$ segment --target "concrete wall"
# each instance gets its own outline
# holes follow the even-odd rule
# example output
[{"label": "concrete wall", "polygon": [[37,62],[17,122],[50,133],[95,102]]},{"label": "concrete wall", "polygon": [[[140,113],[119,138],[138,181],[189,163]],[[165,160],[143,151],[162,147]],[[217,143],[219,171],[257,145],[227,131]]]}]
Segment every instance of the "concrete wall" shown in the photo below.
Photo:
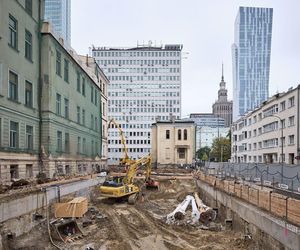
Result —
[{"label": "concrete wall", "polygon": [[254,206],[230,195],[220,191],[200,180],[197,180],[196,183],[199,190],[204,201],[211,206],[219,208],[221,217],[228,219],[232,219],[234,228],[247,234],[251,234],[253,238],[256,242],[260,242],[262,249],[291,249],[296,250],[300,249],[300,229],[297,227],[273,216],[268,213],[261,210]]},{"label": "concrete wall", "polygon": [[[44,220],[34,220],[34,214],[36,213],[41,214],[45,219],[47,211],[45,208],[46,204],[50,204],[58,201],[59,192],[61,198],[71,195],[89,197],[91,189],[97,185],[103,183],[105,178],[101,176],[100,178],[94,179],[82,180],[57,186],[47,187],[45,191],[39,190],[34,191],[28,194],[18,195],[14,199],[12,195],[8,198],[2,198],[0,205],[0,240],[6,238],[8,233],[12,233],[16,237],[29,232],[34,227]],[[0,243],[0,250],[1,248],[1,241]]]}]

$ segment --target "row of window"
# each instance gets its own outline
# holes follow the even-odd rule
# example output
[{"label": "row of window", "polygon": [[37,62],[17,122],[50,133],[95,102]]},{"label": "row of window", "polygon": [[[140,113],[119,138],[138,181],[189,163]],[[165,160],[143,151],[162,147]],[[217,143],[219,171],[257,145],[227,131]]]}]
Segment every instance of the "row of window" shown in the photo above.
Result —
[{"label": "row of window", "polygon": [[[133,111],[129,111],[130,114],[132,112],[137,113],[150,113],[148,112],[157,113],[171,113],[169,112],[180,113],[179,108],[171,108],[165,107],[167,108],[131,108],[129,109]],[[124,112],[124,109],[120,108],[108,108],[108,112],[116,113],[119,112]],[[126,109],[125,111],[127,111]]]},{"label": "row of window", "polygon": [[108,79],[111,81],[131,81],[129,82],[138,81],[180,81],[180,76],[108,76]]},{"label": "row of window", "polygon": [[178,73],[180,72],[180,68],[179,67],[175,68],[123,68],[125,67],[120,68],[114,67],[116,68],[105,68],[102,70],[106,73],[139,73],[143,74],[154,73],[161,73],[165,74],[166,73]]},{"label": "row of window", "polygon": [[[133,153],[143,153],[150,152],[150,149],[146,148],[128,148],[128,152]],[[124,149],[122,148],[108,148],[108,152],[111,153],[120,153],[124,151]]]},{"label": "row of window", "polygon": [[180,60],[97,60],[97,64],[105,66],[110,65],[116,65],[120,66],[125,65],[132,65],[149,66],[160,65],[164,66],[173,65],[178,65],[180,64]]},{"label": "row of window", "polygon": [[139,56],[144,57],[171,57],[180,56],[180,52],[178,51],[151,51],[153,52],[141,51],[132,52],[126,51],[93,51],[93,55],[96,57],[139,57]]},{"label": "row of window", "polygon": [[[177,140],[182,140],[182,129],[178,129],[177,134]],[[188,136],[187,129],[183,129],[183,140],[187,140]],[[165,133],[166,136],[165,137],[166,139],[170,139],[170,130],[166,130]]]},{"label": "row of window", "polygon": [[144,92],[146,91],[136,92],[130,92],[124,91],[126,92],[121,91],[117,92],[109,91],[108,93],[108,97],[178,97],[180,96],[180,92],[165,92],[158,91],[156,92],[150,91]]},{"label": "row of window", "polygon": [[[111,106],[115,105],[118,106],[131,106],[135,105],[142,106],[156,106],[161,107],[168,106],[172,106],[172,104],[177,105],[175,104],[179,104],[179,100],[164,100],[141,100],[137,99],[139,100],[108,100],[108,105]],[[156,103],[159,102],[161,103]]]},{"label": "row of window", "polygon": [[[19,99],[19,77],[15,72],[11,71],[9,71],[8,98],[13,101],[17,102],[21,101]],[[25,81],[25,90],[24,88],[25,103],[24,101],[25,106],[32,108],[33,106],[33,87],[32,83],[26,80]]]},{"label": "row of window", "polygon": [[[18,23],[17,19],[10,14],[9,15],[9,37],[8,42],[9,46],[16,50],[18,50],[18,45],[19,41],[18,36]],[[33,47],[32,35],[30,31],[26,29],[25,30],[24,44],[25,58],[28,59],[30,61],[32,61],[32,45]],[[22,38],[21,41],[23,40]]]},{"label": "row of window", "polygon": [[[20,127],[19,122],[15,121],[10,121],[9,126],[9,147],[13,149],[18,149],[33,150],[34,148],[34,127],[30,125],[26,125],[24,131],[20,131]],[[24,148],[22,147],[21,149],[20,144],[20,139],[21,135],[25,135],[25,143]],[[0,119],[0,129],[1,127],[1,117]],[[1,128],[0,131],[1,133]]]},{"label": "row of window", "polygon": [[[56,151],[62,153],[60,152],[70,153],[70,137],[69,133],[65,133],[64,136],[64,142],[63,141],[63,135],[62,131],[57,131],[57,138]],[[87,155],[88,151],[88,146],[86,138],[77,136],[77,153]],[[92,155],[98,154],[99,150],[97,141],[91,140],[91,144],[89,144],[91,148],[90,152],[91,152]],[[64,148],[63,149],[63,144],[64,144]]]}]

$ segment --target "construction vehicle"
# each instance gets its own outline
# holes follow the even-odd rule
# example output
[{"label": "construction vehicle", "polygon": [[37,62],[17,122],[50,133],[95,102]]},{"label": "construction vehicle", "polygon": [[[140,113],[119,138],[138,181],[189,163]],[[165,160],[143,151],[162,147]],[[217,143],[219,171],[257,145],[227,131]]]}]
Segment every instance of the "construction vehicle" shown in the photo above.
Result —
[{"label": "construction vehicle", "polygon": [[151,171],[151,156],[147,155],[135,161],[129,165],[127,171],[126,176],[120,176],[114,177],[104,182],[100,189],[102,197],[113,198],[127,198],[129,204],[135,204],[136,200],[137,200],[140,189],[137,185],[132,182],[134,178],[138,169],[143,166],[147,166],[145,184],[152,187],[158,187],[158,182],[153,181],[150,177]]},{"label": "construction vehicle", "polygon": [[123,144],[124,150],[124,157],[120,159],[119,164],[119,166],[124,167],[126,171],[128,166],[129,165],[135,161],[129,158],[128,151],[126,144],[126,141],[123,130],[122,130],[120,125],[116,120],[112,118],[109,122],[108,127],[109,129],[112,123],[118,130],[121,138],[121,143]]}]

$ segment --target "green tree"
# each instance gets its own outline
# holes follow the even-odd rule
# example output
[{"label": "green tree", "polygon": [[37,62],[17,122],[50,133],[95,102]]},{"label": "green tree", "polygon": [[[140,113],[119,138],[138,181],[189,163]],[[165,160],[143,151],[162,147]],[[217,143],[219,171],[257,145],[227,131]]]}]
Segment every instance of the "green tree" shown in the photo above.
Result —
[{"label": "green tree", "polygon": [[201,148],[197,151],[197,155],[198,159],[202,160],[203,161],[207,161],[211,150],[209,147],[206,146]]},{"label": "green tree", "polygon": [[231,143],[229,138],[225,137],[221,137],[219,138],[215,138],[212,145],[211,156],[211,157],[215,159],[215,161],[222,162],[220,161],[226,162],[230,159],[231,155]]}]

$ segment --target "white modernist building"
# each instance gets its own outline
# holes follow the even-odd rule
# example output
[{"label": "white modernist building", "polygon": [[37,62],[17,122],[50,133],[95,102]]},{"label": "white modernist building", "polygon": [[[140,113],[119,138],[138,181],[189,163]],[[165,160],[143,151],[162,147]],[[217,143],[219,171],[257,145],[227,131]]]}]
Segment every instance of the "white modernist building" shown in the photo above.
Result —
[{"label": "white modernist building", "polygon": [[256,163],[281,163],[281,161],[288,164],[299,164],[299,161],[296,156],[299,156],[299,145],[300,141],[299,135],[300,89],[300,84],[298,87],[289,89],[286,93],[278,93],[261,104],[258,108],[251,112],[246,114],[238,120],[232,124],[232,150],[231,161],[233,162]]},{"label": "white modernist building", "polygon": [[[113,48],[101,47],[92,49],[92,55],[96,60],[110,81],[108,88],[108,119],[114,118],[118,122],[125,133],[129,156],[134,159],[136,159],[151,152],[151,125],[156,121],[168,121],[171,119],[179,119],[181,115],[181,55],[182,45],[177,45],[153,46],[150,44],[131,48]],[[108,135],[108,152],[109,164],[117,164],[120,158],[124,157],[123,147],[117,128],[110,128]]]}]

